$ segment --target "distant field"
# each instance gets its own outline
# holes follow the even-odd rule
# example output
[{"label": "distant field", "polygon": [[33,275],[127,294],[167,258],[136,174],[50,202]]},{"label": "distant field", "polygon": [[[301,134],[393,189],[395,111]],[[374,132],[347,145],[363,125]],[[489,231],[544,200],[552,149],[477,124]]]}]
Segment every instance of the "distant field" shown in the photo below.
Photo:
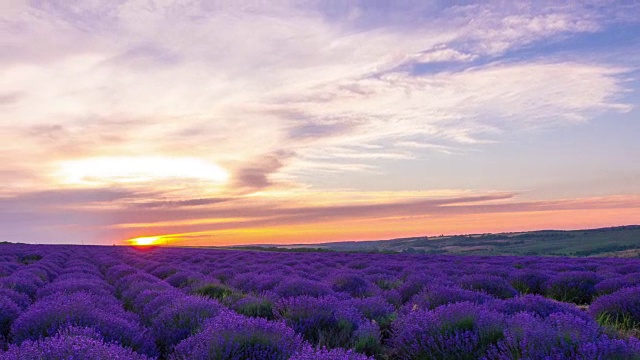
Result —
[{"label": "distant field", "polygon": [[588,256],[633,257],[640,256],[640,225],[585,230],[563,231],[552,230],[510,233],[461,235],[453,236],[401,238],[391,240],[325,243],[319,244],[278,246],[267,245],[249,248],[258,249],[301,251],[305,249],[315,249],[319,251],[392,252],[436,254],[481,255],[527,255]]}]

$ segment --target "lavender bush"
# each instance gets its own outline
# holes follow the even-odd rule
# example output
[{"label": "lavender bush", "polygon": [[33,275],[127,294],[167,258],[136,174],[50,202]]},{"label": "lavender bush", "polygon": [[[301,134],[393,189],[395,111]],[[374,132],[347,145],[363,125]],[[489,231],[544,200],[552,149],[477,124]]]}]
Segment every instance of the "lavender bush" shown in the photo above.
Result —
[{"label": "lavender bush", "polygon": [[589,304],[596,292],[595,287],[597,283],[601,280],[597,274],[591,272],[579,271],[571,271],[569,272],[561,273],[549,280],[546,289],[546,295],[549,297],[559,301],[575,303],[576,304]]},{"label": "lavender bush", "polygon": [[459,282],[462,288],[482,292],[494,297],[502,299],[510,298],[515,296],[519,293],[515,289],[508,284],[506,280],[498,276],[482,274],[475,275],[462,276]]},{"label": "lavender bush", "polygon": [[38,340],[39,338],[51,336],[69,326],[78,326],[91,327],[101,334],[105,340],[115,342],[130,347],[143,353],[151,355],[155,354],[155,347],[148,336],[148,332],[141,328],[133,316],[126,314],[115,299],[99,297],[88,293],[78,292],[67,295],[63,294],[55,294],[42,299],[31,306],[14,321],[11,331],[14,340],[18,344],[26,340]]},{"label": "lavender bush", "polygon": [[329,348],[341,347],[352,348],[363,352],[374,353],[378,351],[380,340],[380,334],[379,327],[374,323],[368,320],[354,307],[346,301],[331,297],[315,298],[307,296],[300,296],[281,300],[276,305],[276,311],[279,317],[311,343],[317,346],[325,346]]},{"label": "lavender bush", "polygon": [[77,360],[151,360],[146,356],[135,352],[130,349],[111,343],[106,343],[98,337],[82,335],[64,331],[53,336],[33,341],[27,341],[23,342],[19,345],[11,345],[8,351],[4,353],[0,353],[0,360]]},{"label": "lavender bush", "polygon": [[167,353],[175,345],[182,340],[199,331],[205,321],[206,320],[218,314],[222,310],[222,305],[213,300],[197,296],[186,296],[175,299],[166,306],[162,310],[153,320],[151,326],[157,344],[162,352]]},{"label": "lavender bush", "polygon": [[608,325],[624,330],[633,330],[640,331],[640,286],[635,287],[625,288],[611,294],[600,297],[592,303],[589,309],[591,313],[601,324]]},{"label": "lavender bush", "polygon": [[390,340],[393,356],[398,359],[431,359],[438,360],[461,359],[477,359],[483,355],[489,347],[495,344],[504,337],[503,332],[505,324],[505,319],[503,315],[476,304],[464,302],[442,306],[434,310],[417,310],[399,318],[394,325],[394,332]]},{"label": "lavender bush", "polygon": [[303,350],[293,355],[289,360],[372,360],[373,358],[367,356],[350,350],[340,349],[333,349],[321,348],[317,350],[310,346],[306,346]]},{"label": "lavender bush", "polygon": [[0,295],[0,337],[6,338],[9,333],[11,326],[14,321],[19,315],[21,313],[21,309],[19,307],[14,301],[7,297]]},{"label": "lavender bush", "polygon": [[259,318],[249,318],[230,312],[226,312],[206,322],[201,332],[185,340],[175,347],[175,351],[169,358],[174,359],[233,360],[245,359],[250,360],[287,360],[294,354],[302,349],[304,343],[300,336],[282,322],[274,322]]},{"label": "lavender bush", "polygon": [[593,320],[588,320],[568,314],[558,313],[551,314],[547,320],[530,313],[520,313],[513,316],[508,322],[508,326],[505,331],[504,339],[492,345],[482,359],[503,360],[530,359],[534,360],[557,359],[620,359],[640,359],[640,347],[636,339],[627,342],[611,338],[602,331]]}]

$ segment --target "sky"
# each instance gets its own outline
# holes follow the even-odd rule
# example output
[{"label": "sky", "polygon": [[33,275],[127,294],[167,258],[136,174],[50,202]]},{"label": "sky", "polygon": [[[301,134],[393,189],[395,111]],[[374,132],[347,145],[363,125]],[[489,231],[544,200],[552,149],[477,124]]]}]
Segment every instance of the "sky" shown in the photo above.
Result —
[{"label": "sky", "polygon": [[624,1],[554,2],[346,1],[243,1],[165,0],[41,1],[3,0],[0,7],[0,240],[31,243],[122,244],[135,237],[150,237],[171,245],[280,244],[546,229],[580,229],[640,223],[640,4]]}]

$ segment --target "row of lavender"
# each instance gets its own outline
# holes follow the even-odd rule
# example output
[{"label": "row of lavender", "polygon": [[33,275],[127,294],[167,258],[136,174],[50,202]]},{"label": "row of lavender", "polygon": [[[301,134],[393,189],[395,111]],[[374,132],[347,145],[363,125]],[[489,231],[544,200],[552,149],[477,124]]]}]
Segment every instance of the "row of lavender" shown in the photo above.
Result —
[{"label": "row of lavender", "polygon": [[146,250],[110,247],[4,245],[0,250],[0,347],[0,359],[143,359],[147,358],[196,359],[480,359],[640,359],[640,343],[636,337],[640,327],[640,261],[632,259],[583,259],[516,257],[466,257],[315,253],[269,253],[159,248]]}]

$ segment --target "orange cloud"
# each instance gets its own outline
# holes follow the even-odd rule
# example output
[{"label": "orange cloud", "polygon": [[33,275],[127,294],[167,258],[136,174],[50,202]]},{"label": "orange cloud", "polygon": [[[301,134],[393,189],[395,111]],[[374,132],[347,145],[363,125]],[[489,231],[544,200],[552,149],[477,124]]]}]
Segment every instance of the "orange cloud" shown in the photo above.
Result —
[{"label": "orange cloud", "polygon": [[[390,211],[370,216],[358,216],[348,213],[336,217],[308,219],[301,221],[295,217],[287,217],[247,220],[243,222],[210,223],[203,226],[200,219],[190,224],[187,220],[178,227],[158,225],[155,229],[151,224],[143,230],[163,235],[170,239],[171,244],[192,246],[207,245],[225,245],[267,243],[281,244],[326,242],[331,241],[384,239],[408,236],[431,236],[445,234],[502,232],[549,229],[576,229],[640,223],[640,199],[634,198],[624,201],[617,197],[599,198],[559,201],[500,204],[491,205],[481,204],[447,205],[437,206],[422,212],[408,213],[398,216],[402,204],[397,204]],[[176,229],[188,230],[183,232],[163,233]]]}]

